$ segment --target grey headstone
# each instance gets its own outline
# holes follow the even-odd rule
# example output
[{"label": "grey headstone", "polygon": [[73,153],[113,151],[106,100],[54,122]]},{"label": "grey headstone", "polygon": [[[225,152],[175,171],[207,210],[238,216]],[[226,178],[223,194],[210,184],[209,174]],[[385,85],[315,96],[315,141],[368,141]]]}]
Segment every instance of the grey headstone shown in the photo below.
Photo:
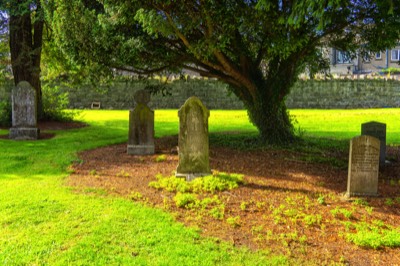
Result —
[{"label": "grey headstone", "polygon": [[35,140],[39,138],[39,130],[37,127],[37,104],[36,91],[29,83],[25,81],[21,81],[12,91],[12,127],[10,130],[9,135],[10,139],[21,140]]},{"label": "grey headstone", "polygon": [[386,153],[386,124],[378,122],[372,121],[367,123],[363,123],[361,126],[361,135],[367,135],[372,136],[379,139],[380,141],[380,156],[379,163],[380,161],[380,166],[384,166],[385,165]]},{"label": "grey headstone", "polygon": [[[146,105],[150,99],[150,95],[146,91],[140,90],[135,95],[135,100],[138,102],[135,108],[129,112],[129,129],[128,138],[127,153],[135,155],[147,155],[155,153],[154,136],[154,112]],[[140,97],[136,97],[136,95],[141,95]],[[145,101],[142,99],[146,99]]]},{"label": "grey headstone", "polygon": [[211,174],[209,163],[209,149],[208,126],[209,111],[197,97],[190,97],[180,109],[178,113],[180,124],[178,144],[179,150],[179,163],[176,172],[176,176],[186,177],[187,182],[197,177],[203,176]]},{"label": "grey headstone", "polygon": [[349,162],[348,173],[347,196],[377,196],[378,192],[379,157],[380,151],[380,143],[379,139],[366,135],[352,138],[350,143]]}]

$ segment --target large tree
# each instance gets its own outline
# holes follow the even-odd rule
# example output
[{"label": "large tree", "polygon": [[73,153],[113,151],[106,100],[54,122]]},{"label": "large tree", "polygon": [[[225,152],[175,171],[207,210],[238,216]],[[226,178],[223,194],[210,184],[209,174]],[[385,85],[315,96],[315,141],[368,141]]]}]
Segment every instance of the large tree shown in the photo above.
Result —
[{"label": "large tree", "polygon": [[40,69],[42,46],[43,41],[44,17],[41,0],[6,0],[0,4],[0,12],[2,12],[2,22],[8,22],[7,32],[1,32],[8,35],[12,69],[15,85],[22,81],[27,81],[36,89],[38,100],[38,111],[40,115],[42,111],[42,101],[41,96],[42,94],[40,76]]},{"label": "large tree", "polygon": [[352,52],[361,47],[367,51],[377,51],[394,45],[399,38],[400,20],[400,6],[392,0],[230,0],[219,1],[211,0],[177,1],[156,0],[130,1],[108,0],[56,0],[56,10],[53,21],[58,43],[69,56],[71,60],[84,64],[94,63],[112,68],[144,74],[149,74],[164,70],[188,69],[207,77],[217,78],[229,84],[232,92],[240,98],[247,108],[250,119],[259,130],[261,138],[270,142],[284,142],[292,140],[294,135],[292,124],[285,105],[285,99],[299,74],[307,69],[312,72],[329,66],[328,58],[323,56],[323,47],[333,47]]}]

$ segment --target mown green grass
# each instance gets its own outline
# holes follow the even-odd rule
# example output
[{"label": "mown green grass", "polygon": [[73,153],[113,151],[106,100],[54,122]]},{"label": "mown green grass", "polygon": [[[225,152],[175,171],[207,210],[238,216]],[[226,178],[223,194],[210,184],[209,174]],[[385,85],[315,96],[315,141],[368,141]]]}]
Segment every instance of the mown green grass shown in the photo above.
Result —
[{"label": "mown green grass", "polygon": [[[106,196],[93,190],[86,194],[76,194],[64,185],[64,179],[68,174],[68,166],[75,162],[79,162],[76,152],[88,149],[127,141],[128,111],[83,111],[81,119],[91,125],[85,128],[55,132],[56,138],[45,140],[16,142],[0,138],[0,263],[6,265],[145,265],[249,265],[288,264],[288,259],[277,254],[254,253],[247,250],[234,248],[229,244],[201,238],[195,229],[186,228],[175,222],[171,215],[126,200]],[[294,110],[290,113],[295,115],[307,141],[303,145],[303,149],[313,149],[313,144],[319,150],[342,143],[359,134],[361,123],[372,120],[388,123],[387,135],[388,143],[400,144],[400,123],[396,120],[400,114],[398,109],[380,109],[378,110],[321,111],[315,110]],[[257,132],[254,126],[249,122],[245,111],[212,111],[209,123],[210,132],[215,140],[243,142],[243,136],[250,142],[254,140]],[[178,118],[176,110],[156,110],[156,137],[178,134]],[[313,136],[340,139],[336,140],[317,139]],[[220,132],[240,132],[240,134],[225,135]],[[0,134],[6,134],[8,130],[1,130]]]},{"label": "mown green grass", "polygon": [[294,115],[298,123],[294,125],[305,131],[306,136],[331,138],[344,139],[349,139],[361,134],[361,124],[370,121],[375,121],[387,124],[387,144],[400,144],[400,109],[394,108],[388,108],[386,109],[367,109],[345,110],[291,110],[290,114]]}]

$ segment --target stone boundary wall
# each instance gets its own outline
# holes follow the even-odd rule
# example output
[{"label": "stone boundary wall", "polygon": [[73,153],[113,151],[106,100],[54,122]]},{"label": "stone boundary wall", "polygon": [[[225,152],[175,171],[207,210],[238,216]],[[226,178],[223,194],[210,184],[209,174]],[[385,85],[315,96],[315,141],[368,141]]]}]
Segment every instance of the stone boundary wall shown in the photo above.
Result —
[{"label": "stone boundary wall", "polygon": [[[206,80],[194,80],[188,81],[182,80],[178,80],[166,85],[167,90],[171,95],[162,96],[161,92],[151,96],[149,107],[153,109],[179,109],[189,97],[194,96],[199,97],[207,108],[212,109],[243,109],[243,105],[234,94],[229,93],[227,85],[218,81]],[[133,98],[136,91],[143,89],[148,85],[160,84],[160,81],[153,81],[149,83],[141,82],[124,82],[116,83],[110,87],[90,88],[83,89],[65,88],[61,90],[69,92],[70,108],[81,109],[91,108],[92,102],[100,102],[101,109],[130,109],[135,106],[135,102]]]},{"label": "stone boundary wall", "polygon": [[400,81],[396,80],[372,79],[360,79],[356,80],[299,80],[293,88],[286,101],[288,108],[309,108],[332,109],[372,108],[400,107]]},{"label": "stone boundary wall", "polygon": [[[343,80],[299,80],[293,88],[286,101],[288,108],[335,109],[371,108],[400,107],[400,81],[396,80],[376,79],[363,79],[353,80],[345,79]],[[195,80],[178,80],[168,84],[170,95],[162,96],[160,94],[153,96],[149,106],[153,109],[178,109],[191,96],[196,96],[200,98],[208,109],[244,109],[243,105],[236,96],[229,92],[226,84],[211,80]],[[146,82],[119,82],[109,86],[78,88],[62,88],[63,92],[68,92],[70,101],[70,108],[79,109],[90,109],[93,102],[100,102],[100,109],[132,109],[134,105],[133,95],[137,90],[142,89],[146,86]],[[0,101],[9,97],[12,85],[0,84]],[[159,84],[159,81],[153,81],[149,84]]]}]

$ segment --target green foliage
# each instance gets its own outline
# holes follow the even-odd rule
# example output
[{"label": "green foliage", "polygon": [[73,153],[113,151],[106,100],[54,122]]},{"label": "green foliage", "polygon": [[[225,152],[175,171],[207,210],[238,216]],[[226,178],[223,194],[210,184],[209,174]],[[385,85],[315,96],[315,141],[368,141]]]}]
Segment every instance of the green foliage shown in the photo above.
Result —
[{"label": "green foliage", "polygon": [[319,214],[315,215],[307,215],[303,217],[303,221],[307,226],[320,225],[322,220],[322,216]]},{"label": "green foliage", "polygon": [[326,198],[322,195],[317,198],[317,202],[322,205],[325,205],[326,204],[325,199]]},{"label": "green foliage", "polygon": [[165,154],[163,154],[156,157],[156,162],[162,162],[166,161],[167,157]]},{"label": "green foliage", "polygon": [[12,116],[12,111],[11,102],[8,100],[1,100],[0,103],[0,127],[9,127],[11,126]]},{"label": "green foliage", "polygon": [[218,220],[222,220],[224,218],[225,212],[225,206],[223,205],[219,205],[221,206],[217,206],[213,208],[209,211],[209,214],[214,218]]},{"label": "green foliage", "polygon": [[206,176],[201,178],[197,178],[191,182],[192,191],[196,193],[201,192],[209,192],[213,193],[219,191],[231,190],[238,187],[239,184],[243,183],[243,175],[237,174],[229,174],[221,172],[214,172],[213,175]]},{"label": "green foliage", "polygon": [[165,189],[166,191],[173,192],[179,192],[183,193],[191,191],[190,187],[190,183],[186,182],[183,178],[174,177],[176,176],[165,177],[160,174],[156,176],[157,180],[158,181],[153,181],[149,183],[149,186],[158,189]]},{"label": "green foliage", "polygon": [[[0,22],[0,84],[5,80],[9,79],[12,75],[9,68],[10,66],[9,45],[8,35],[2,33],[2,22]],[[6,20],[2,18],[3,14],[1,14],[0,13],[0,19],[4,21]]]},{"label": "green foliage", "polygon": [[177,207],[181,207],[190,208],[198,201],[197,197],[195,194],[187,193],[183,193],[179,192],[174,196],[173,200],[175,201]]},{"label": "green foliage", "polygon": [[400,72],[400,68],[397,68],[392,67],[388,68],[384,69],[383,68],[382,73],[390,75],[393,74],[399,74]]},{"label": "green foliage", "polygon": [[240,216],[236,216],[234,217],[230,217],[226,219],[226,222],[231,226],[235,228],[238,227],[240,227],[241,223],[240,222]]},{"label": "green foliage", "polygon": [[189,192],[197,193],[204,192],[208,192],[213,193],[217,191],[231,190],[232,189],[237,188],[239,184],[243,182],[243,175],[235,174],[229,174],[221,172],[216,172],[212,175],[197,178],[190,182],[186,182],[185,179],[173,176],[167,177],[160,175],[156,175],[157,181],[149,182],[149,186],[158,189],[164,189],[170,192],[182,192],[180,193]]},{"label": "green foliage", "polygon": [[394,248],[396,247],[400,247],[400,228],[391,228],[387,226],[382,223],[372,225],[364,223],[353,224],[357,231],[356,233],[346,233],[346,240],[354,243],[359,246],[376,249],[386,247],[390,247]]},{"label": "green foliage", "polygon": [[337,216],[338,218],[338,214],[342,214],[345,218],[350,219],[353,217],[353,212],[352,210],[348,210],[343,208],[336,207],[335,209],[331,210],[332,215],[336,218]]},{"label": "green foliage", "polygon": [[391,206],[395,203],[393,199],[392,198],[388,198],[386,199],[385,200],[385,205]]},{"label": "green foliage", "polygon": [[246,210],[248,207],[249,203],[247,202],[241,202],[240,207],[240,208],[242,211],[246,211]]},{"label": "green foliage", "polygon": [[132,192],[131,192],[129,196],[131,200],[132,199],[134,201],[140,201],[144,198],[142,193],[138,192],[134,192],[136,191]]},{"label": "green foliage", "polygon": [[216,194],[213,198],[207,197],[200,199],[202,194],[208,193],[212,194],[219,191],[231,190],[238,187],[243,181],[243,175],[233,174],[229,174],[221,172],[214,172],[213,175],[206,176],[197,178],[189,182],[185,181],[185,179],[176,177],[175,176],[165,177],[161,175],[156,175],[157,181],[149,182],[149,186],[158,189],[164,189],[167,191],[176,193],[173,199],[177,207],[189,209],[196,212],[198,216],[208,215],[216,219],[220,220],[224,219],[225,213],[225,206]]},{"label": "green foliage", "polygon": [[48,85],[44,85],[42,89],[42,94],[43,114],[42,119],[46,121],[55,121],[68,122],[73,121],[76,116],[77,116],[79,112],[74,110],[66,110],[68,107],[69,101],[68,97],[68,93],[61,93],[59,87],[52,87]]},{"label": "green foliage", "polygon": [[353,204],[355,205],[366,206],[366,207],[369,206],[368,200],[367,202],[366,200],[361,198],[358,198],[354,200]]}]

